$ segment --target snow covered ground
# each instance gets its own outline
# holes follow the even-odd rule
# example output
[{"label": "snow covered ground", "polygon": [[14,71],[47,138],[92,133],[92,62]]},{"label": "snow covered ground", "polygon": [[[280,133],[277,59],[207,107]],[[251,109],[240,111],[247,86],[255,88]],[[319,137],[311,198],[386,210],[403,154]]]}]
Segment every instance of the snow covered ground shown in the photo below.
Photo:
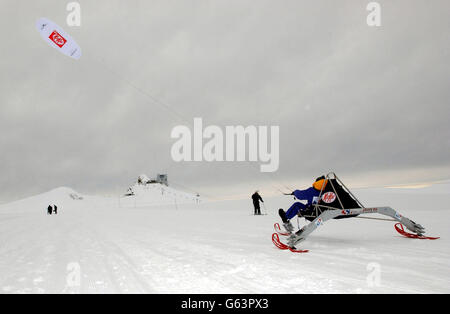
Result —
[{"label": "snow covered ground", "polygon": [[[265,199],[268,216],[251,216],[251,200],[209,202],[205,201],[200,204],[169,204],[154,206],[124,206],[115,198],[83,196],[67,188],[60,188],[38,196],[0,206],[0,293],[141,293],[410,293],[450,293],[450,204],[450,182],[420,189],[363,189],[353,191],[366,206],[390,205],[404,215],[424,225],[430,235],[442,236],[440,240],[432,241],[403,238],[395,232],[392,222],[352,219],[327,222],[308,238],[300,247],[311,251],[305,254],[297,254],[277,249],[271,242],[273,223],[277,221],[276,211],[280,207],[287,208],[292,201],[291,197],[283,196]],[[60,209],[58,215],[47,216],[46,209],[49,203],[56,203]],[[81,196],[82,200],[75,198],[69,194]]]}]

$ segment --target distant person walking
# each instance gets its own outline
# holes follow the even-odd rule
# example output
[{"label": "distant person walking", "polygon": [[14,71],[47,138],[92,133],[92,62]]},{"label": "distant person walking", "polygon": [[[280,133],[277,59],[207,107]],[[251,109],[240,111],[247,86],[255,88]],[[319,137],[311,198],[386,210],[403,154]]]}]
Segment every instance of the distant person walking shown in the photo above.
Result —
[{"label": "distant person walking", "polygon": [[52,213],[52,207],[50,204],[47,209],[48,210],[47,213],[49,215],[53,214]]},{"label": "distant person walking", "polygon": [[59,208],[55,205],[53,205],[53,213],[56,214],[57,214],[57,209]]},{"label": "distant person walking", "polygon": [[254,209],[254,215],[261,215],[260,205],[260,201],[264,203],[264,202],[260,195],[259,196],[259,191],[256,191],[251,197],[253,201]]}]

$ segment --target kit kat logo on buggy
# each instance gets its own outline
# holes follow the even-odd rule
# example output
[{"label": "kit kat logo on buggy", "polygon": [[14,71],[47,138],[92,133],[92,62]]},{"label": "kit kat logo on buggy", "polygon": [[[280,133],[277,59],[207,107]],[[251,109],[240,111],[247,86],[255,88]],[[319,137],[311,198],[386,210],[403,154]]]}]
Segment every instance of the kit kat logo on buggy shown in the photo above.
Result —
[{"label": "kit kat logo on buggy", "polygon": [[335,201],[336,197],[335,193],[331,192],[329,192],[325,193],[322,197],[322,201],[323,201],[328,204],[329,204]]}]

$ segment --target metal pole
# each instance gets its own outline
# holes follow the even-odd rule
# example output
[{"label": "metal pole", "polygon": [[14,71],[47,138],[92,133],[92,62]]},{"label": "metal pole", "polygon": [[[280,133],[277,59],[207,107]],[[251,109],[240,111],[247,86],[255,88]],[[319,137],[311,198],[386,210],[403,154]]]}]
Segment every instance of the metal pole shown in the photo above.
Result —
[{"label": "metal pole", "polygon": [[388,221],[393,222],[397,222],[397,221],[393,219],[381,218],[370,217],[366,217],[356,216],[358,217],[354,217],[352,218],[366,219],[373,220]]},{"label": "metal pole", "polygon": [[263,204],[265,215],[268,215],[267,210],[267,209],[264,202],[263,203]]}]

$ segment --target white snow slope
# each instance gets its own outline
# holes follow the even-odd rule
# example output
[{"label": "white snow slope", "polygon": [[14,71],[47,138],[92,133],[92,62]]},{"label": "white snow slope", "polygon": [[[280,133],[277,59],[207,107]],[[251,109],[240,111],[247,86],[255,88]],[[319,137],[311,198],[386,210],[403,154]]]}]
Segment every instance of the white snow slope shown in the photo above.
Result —
[{"label": "white snow slope", "polygon": [[[251,216],[251,200],[207,202],[197,205],[164,205],[130,208],[119,207],[117,199],[83,196],[83,200],[75,200],[69,196],[75,192],[67,188],[60,188],[47,193],[0,207],[0,293],[257,293],[450,293],[450,210],[449,205],[450,183],[421,189],[370,189],[353,191],[366,206],[390,205],[404,215],[424,225],[430,234],[443,237],[435,241],[403,238],[393,230],[393,222],[353,219],[326,222],[300,246],[310,253],[297,254],[277,249],[271,242],[273,223],[278,221],[276,212],[279,207],[287,208],[293,200],[285,196],[265,199],[268,216]],[[58,215],[47,216],[46,209],[49,203],[56,203],[60,209]]]}]

